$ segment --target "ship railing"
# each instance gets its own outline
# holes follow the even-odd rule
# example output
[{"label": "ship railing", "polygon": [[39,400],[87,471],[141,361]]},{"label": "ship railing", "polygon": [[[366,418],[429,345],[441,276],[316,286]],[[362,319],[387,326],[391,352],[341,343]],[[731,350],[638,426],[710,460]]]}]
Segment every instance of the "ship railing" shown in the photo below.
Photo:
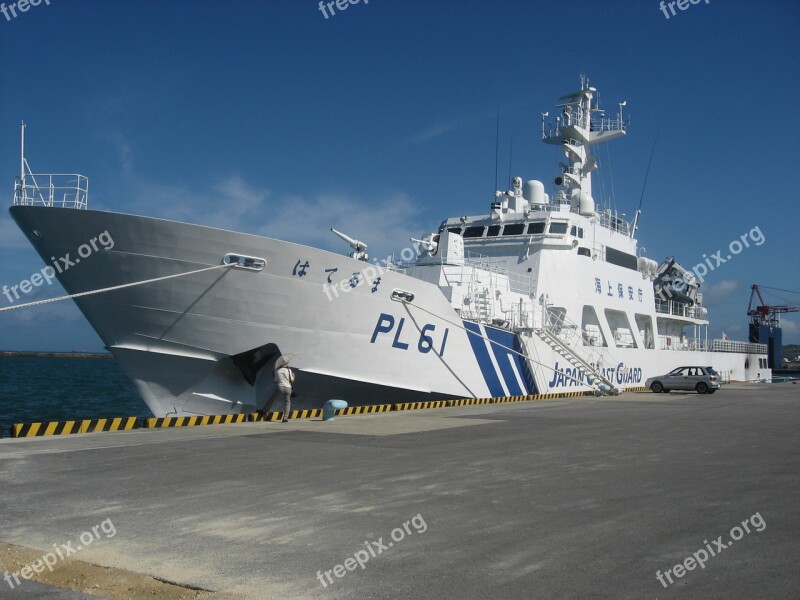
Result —
[{"label": "ship railing", "polygon": [[541,327],[541,317],[537,312],[537,302],[520,302],[513,304],[510,310],[504,311],[504,315],[508,318],[509,326],[512,330],[531,330],[535,328]]},{"label": "ship railing", "polygon": [[[497,260],[478,253],[466,252],[464,257],[456,259],[447,256],[425,257],[424,262],[425,266],[436,265],[446,265],[461,266],[490,273],[492,277],[491,286],[495,289],[529,295],[532,288],[531,277],[509,269],[507,260]],[[407,269],[415,265],[416,261],[402,261],[394,264],[401,269]],[[469,280],[474,274],[470,272],[465,272],[461,277]],[[453,279],[454,275],[450,274],[448,278]],[[500,282],[505,279],[505,284]]]},{"label": "ship railing", "polygon": [[592,118],[590,124],[590,131],[600,131],[604,132],[617,131],[625,131],[627,127],[627,122],[622,119],[619,115],[616,117],[608,117],[604,115],[599,118]]},{"label": "ship railing", "polygon": [[79,174],[27,174],[22,181],[18,178],[15,182],[13,205],[38,206],[80,209],[88,209],[88,178]]},{"label": "ship railing", "polygon": [[655,309],[658,314],[666,314],[697,319],[701,319],[704,317],[698,316],[700,312],[700,306],[690,305],[686,303],[669,300],[663,300],[655,297]]},{"label": "ship railing", "polygon": [[[605,116],[588,119],[584,116],[574,117],[568,120],[560,119],[556,126],[551,122],[542,125],[542,139],[564,137],[563,130],[567,130],[571,127],[578,127],[589,130],[591,132],[603,132],[626,131],[629,122],[619,117],[607,117]],[[571,139],[567,140],[574,145],[580,145],[580,143]]]},{"label": "ship railing", "polygon": [[697,337],[695,338],[682,338],[674,336],[658,336],[659,343],[658,348],[662,350],[689,351],[705,351],[709,350],[708,344],[706,339]]},{"label": "ship railing", "polygon": [[599,224],[608,229],[619,232],[625,235],[630,235],[630,225],[625,218],[617,213],[611,213],[611,211],[607,209],[599,214]]},{"label": "ship railing", "polygon": [[716,352],[731,352],[757,354],[767,354],[768,348],[766,344],[755,343],[718,339],[714,339],[711,346],[711,351]]},{"label": "ship railing", "polygon": [[593,344],[593,334],[582,327],[567,316],[565,311],[550,308],[545,304],[542,313],[543,328],[569,346],[576,352],[579,347],[584,355],[580,356],[589,363],[596,365],[607,364],[618,364],[606,346]]},{"label": "ship railing", "polygon": [[468,253],[464,261],[465,266],[471,267],[491,273],[506,279],[508,291],[522,294],[529,295],[531,290],[531,280],[530,276],[524,275],[511,270],[507,267],[507,261],[500,261],[492,260],[485,256]]},{"label": "ship railing", "polygon": [[612,355],[608,347],[602,346],[591,346],[586,343],[589,333],[579,325],[567,317],[566,310],[550,308],[547,304],[542,304],[542,327],[536,330],[537,334],[557,352],[564,356],[574,366],[587,369],[597,382],[606,382],[612,390],[616,389],[614,383],[604,375],[602,370],[604,365],[616,365],[620,364]]}]

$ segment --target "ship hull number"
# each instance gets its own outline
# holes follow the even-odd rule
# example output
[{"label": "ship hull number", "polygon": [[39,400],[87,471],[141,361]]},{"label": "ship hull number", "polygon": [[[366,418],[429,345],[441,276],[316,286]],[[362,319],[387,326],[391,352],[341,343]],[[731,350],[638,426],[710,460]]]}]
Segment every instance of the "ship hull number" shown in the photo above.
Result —
[{"label": "ship hull number", "polygon": [[375,344],[378,339],[383,337],[391,338],[392,349],[407,350],[413,346],[422,354],[426,354],[432,351],[439,356],[443,356],[445,349],[450,328],[438,328],[432,324],[425,324],[421,326],[418,332],[414,330],[414,326],[406,327],[406,318],[402,317],[398,320],[392,314],[380,313],[369,343]]}]

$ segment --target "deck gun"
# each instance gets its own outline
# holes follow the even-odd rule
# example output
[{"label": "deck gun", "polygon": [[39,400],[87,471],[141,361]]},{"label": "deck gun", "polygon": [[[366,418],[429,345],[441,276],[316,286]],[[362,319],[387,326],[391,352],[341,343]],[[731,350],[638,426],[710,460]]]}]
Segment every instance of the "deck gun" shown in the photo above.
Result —
[{"label": "deck gun", "polygon": [[331,227],[331,232],[350,245],[353,250],[348,256],[361,261],[368,261],[368,254],[365,252],[367,248],[367,244],[352,238],[341,232]]}]

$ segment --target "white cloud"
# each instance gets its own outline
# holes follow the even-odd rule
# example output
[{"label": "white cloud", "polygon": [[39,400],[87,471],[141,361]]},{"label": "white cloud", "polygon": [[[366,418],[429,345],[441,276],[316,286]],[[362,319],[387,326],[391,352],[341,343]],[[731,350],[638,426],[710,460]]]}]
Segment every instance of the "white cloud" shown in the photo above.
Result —
[{"label": "white cloud", "polygon": [[736,280],[723,280],[715,283],[708,283],[701,287],[703,295],[703,303],[707,306],[718,306],[725,302],[733,293],[737,291],[740,286],[740,282]]},{"label": "white cloud", "polygon": [[384,258],[394,249],[399,249],[409,245],[411,236],[419,236],[422,232],[418,223],[420,208],[404,193],[397,192],[390,195],[370,198],[366,200],[340,195],[319,195],[313,198],[291,197],[279,202],[259,231],[262,235],[325,248],[344,253],[349,252],[349,247],[330,232],[332,227],[367,244],[371,258]]},{"label": "white cloud", "polygon": [[[425,229],[419,218],[423,208],[404,193],[398,191],[374,195],[361,195],[320,193],[315,195],[276,195],[268,189],[252,185],[239,175],[234,174],[206,189],[195,189],[180,185],[159,183],[131,177],[126,187],[130,196],[125,199],[126,212],[256,234],[327,249],[344,254],[350,251],[349,247],[330,232],[332,227],[366,243],[370,257],[384,259],[390,252],[410,245],[409,237],[419,237]],[[96,206],[102,210],[114,210],[111,206]],[[438,222],[426,224],[428,228],[438,226]]]},{"label": "white cloud", "polygon": [[409,245],[409,236],[421,236],[423,229],[418,219],[422,209],[405,193],[397,192],[374,196],[358,197],[346,194],[318,194],[313,196],[287,195],[278,197],[267,189],[253,186],[238,175],[234,175],[213,186],[210,192],[191,189],[183,186],[140,181],[130,183],[132,196],[126,203],[132,213],[252,233],[346,253],[349,247],[330,232],[331,226],[366,243],[371,256],[383,258],[394,249],[398,249]]},{"label": "white cloud", "polygon": [[475,120],[475,116],[460,119],[444,121],[434,124],[423,130],[418,132],[401,142],[400,146],[410,146],[419,144],[434,139],[454,130],[458,129],[467,124]]},{"label": "white cloud", "polygon": [[[399,145],[401,147],[417,145],[439,137],[450,132],[471,124],[490,119],[497,119],[498,115],[498,110],[494,109],[471,114],[460,117],[441,120],[418,132],[401,141]],[[500,118],[505,113],[510,112],[529,102],[529,99],[521,99],[510,103],[500,108]]]},{"label": "white cloud", "polygon": [[796,316],[781,315],[780,322],[782,330],[782,341],[783,345],[796,344],[800,344],[800,323],[798,323],[798,317]]}]

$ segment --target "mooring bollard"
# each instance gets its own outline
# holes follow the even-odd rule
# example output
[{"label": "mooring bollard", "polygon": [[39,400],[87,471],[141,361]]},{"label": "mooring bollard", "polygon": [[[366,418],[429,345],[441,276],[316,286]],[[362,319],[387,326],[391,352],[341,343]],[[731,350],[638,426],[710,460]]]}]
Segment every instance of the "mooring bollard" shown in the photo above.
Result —
[{"label": "mooring bollard", "polygon": [[323,421],[329,421],[335,419],[335,411],[339,409],[344,409],[348,407],[348,403],[346,401],[337,399],[331,399],[326,402],[323,407]]}]

